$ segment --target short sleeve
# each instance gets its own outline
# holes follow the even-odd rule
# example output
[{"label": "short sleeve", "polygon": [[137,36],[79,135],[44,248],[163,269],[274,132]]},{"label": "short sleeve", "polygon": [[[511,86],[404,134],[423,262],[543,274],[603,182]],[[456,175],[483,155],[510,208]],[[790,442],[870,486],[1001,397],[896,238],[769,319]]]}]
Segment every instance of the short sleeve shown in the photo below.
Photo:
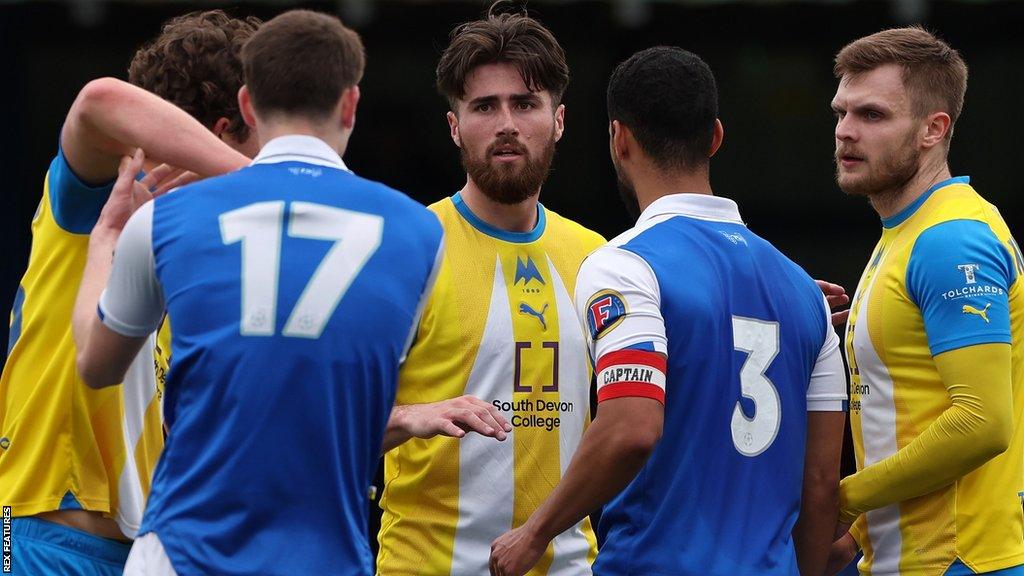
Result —
[{"label": "short sleeve", "polygon": [[584,327],[597,378],[598,401],[627,396],[649,397],[664,402],[667,342],[664,322],[660,307],[660,292],[656,276],[647,262],[634,253],[616,247],[605,247],[599,249],[584,261],[577,278],[575,302]]},{"label": "short sleeve", "polygon": [[825,339],[820,351],[813,369],[807,391],[807,411],[846,411],[848,406],[846,374],[840,351],[840,340],[831,322],[827,301],[823,298],[825,325]]},{"label": "short sleeve", "polygon": [[921,311],[931,353],[935,355],[958,348],[980,344],[1011,342],[1008,290],[1015,273],[1012,257],[985,222],[972,220],[954,220],[935,225],[920,234],[912,250],[907,266],[906,283],[908,293]]},{"label": "short sleeve", "polygon": [[103,324],[115,332],[128,337],[139,337],[148,335],[158,328],[164,313],[164,297],[162,288],[156,277],[152,241],[152,226],[154,202],[150,201],[138,209],[128,221],[117,243],[111,275],[99,301],[98,313]]},{"label": "short sleeve", "polygon": [[442,234],[439,240],[432,268],[422,291],[409,334],[407,338],[403,353],[400,359],[400,363],[404,363],[418,333],[424,310],[431,296],[444,260],[444,238]]},{"label": "short sleeve", "polygon": [[57,155],[50,164],[48,175],[48,193],[54,219],[63,230],[77,234],[89,234],[94,226],[114,184],[114,180],[98,185],[90,185],[81,180],[73,171],[65,158],[63,149],[59,147]]}]

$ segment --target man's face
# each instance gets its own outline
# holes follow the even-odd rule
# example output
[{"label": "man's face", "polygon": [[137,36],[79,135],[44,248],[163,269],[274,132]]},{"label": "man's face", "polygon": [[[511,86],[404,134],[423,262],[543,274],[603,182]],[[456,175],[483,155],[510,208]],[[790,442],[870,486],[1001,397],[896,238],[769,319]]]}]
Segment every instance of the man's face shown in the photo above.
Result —
[{"label": "man's face", "polygon": [[549,91],[530,92],[514,65],[505,62],[478,66],[467,76],[465,96],[457,103],[457,113],[449,112],[448,117],[453,139],[460,148],[463,166],[471,179],[490,200],[504,204],[517,204],[538,193],[549,171],[557,142],[563,131],[564,105],[555,106]]},{"label": "man's face", "polygon": [[902,81],[900,68],[894,64],[887,64],[868,72],[842,78],[832,104],[837,120],[835,132],[837,183],[846,194],[868,196],[897,190],[915,176],[921,163],[920,130],[920,119],[914,115],[909,95]]}]

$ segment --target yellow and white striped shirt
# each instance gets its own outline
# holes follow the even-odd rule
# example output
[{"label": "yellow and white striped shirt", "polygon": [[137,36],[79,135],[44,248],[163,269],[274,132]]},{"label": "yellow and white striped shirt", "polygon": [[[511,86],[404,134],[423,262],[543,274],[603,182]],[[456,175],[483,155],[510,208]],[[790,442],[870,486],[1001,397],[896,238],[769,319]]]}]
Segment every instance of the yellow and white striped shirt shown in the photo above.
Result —
[{"label": "yellow and white striped shirt", "polygon": [[[486,574],[491,542],[506,531],[523,523],[557,484],[575,452],[589,419],[590,367],[583,333],[574,311],[572,298],[577,270],[587,254],[605,242],[601,236],[539,206],[536,230],[528,233],[510,233],[493,228],[475,217],[457,194],[432,205],[445,230],[445,255],[435,288],[425,308],[418,334],[400,374],[396,404],[430,403],[469,393],[497,406],[514,427],[505,442],[471,434],[462,439],[440,438],[411,440],[385,455],[385,484],[378,570],[381,575],[464,576]],[[588,519],[557,537],[530,575],[570,576],[589,575],[597,544]]]}]

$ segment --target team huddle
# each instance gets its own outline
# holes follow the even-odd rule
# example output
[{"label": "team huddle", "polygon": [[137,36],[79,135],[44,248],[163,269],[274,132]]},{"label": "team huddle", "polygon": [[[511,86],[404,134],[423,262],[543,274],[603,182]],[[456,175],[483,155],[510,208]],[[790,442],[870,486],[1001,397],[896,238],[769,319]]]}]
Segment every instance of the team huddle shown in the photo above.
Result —
[{"label": "team huddle", "polygon": [[[538,199],[565,124],[566,57],[554,34],[524,11],[497,3],[480,19],[455,26],[435,72],[467,179],[461,190],[426,207],[386,185],[359,177],[342,160],[355,124],[366,55],[359,35],[333,16],[297,9],[263,22],[214,10],[174,18],[132,59],[128,82],[103,77],[84,86],[67,115],[32,226],[33,250],[13,304],[8,358],[0,382],[0,504],[11,509],[9,571],[26,575],[226,575],[537,576],[832,575],[855,560],[863,576],[1024,575],[1024,299],[1022,254],[997,209],[948,168],[947,155],[966,89],[967,68],[957,51],[920,27],[887,30],[851,42],[835,56],[835,177],[844,193],[866,197],[881,219],[882,235],[851,298],[837,285],[817,280],[746,226],[735,202],[712,194],[708,166],[724,140],[715,76],[700,56],[676,47],[654,47],[636,53],[613,69],[607,88],[609,148],[623,201],[637,224],[610,241],[543,206]],[[376,559],[366,536],[374,473],[382,455],[385,468]],[[847,414],[851,423],[857,472],[840,480],[840,457]],[[846,369],[835,327],[845,323]],[[591,421],[591,383],[596,383],[596,417]]]}]

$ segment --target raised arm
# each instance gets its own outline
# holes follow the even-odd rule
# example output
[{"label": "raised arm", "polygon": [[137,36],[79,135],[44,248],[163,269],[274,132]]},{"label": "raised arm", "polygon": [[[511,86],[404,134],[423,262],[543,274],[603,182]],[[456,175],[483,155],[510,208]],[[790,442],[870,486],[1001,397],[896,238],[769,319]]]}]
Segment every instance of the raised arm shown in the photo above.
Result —
[{"label": "raised arm", "polygon": [[109,182],[116,177],[121,156],[132,154],[135,148],[143,148],[151,159],[170,164],[206,176],[221,174],[246,166],[250,160],[231,148],[186,112],[153,94],[123,81],[112,78],[101,78],[90,82],[80,91],[67,116],[61,132],[61,147],[71,169],[85,182],[95,184]]}]

